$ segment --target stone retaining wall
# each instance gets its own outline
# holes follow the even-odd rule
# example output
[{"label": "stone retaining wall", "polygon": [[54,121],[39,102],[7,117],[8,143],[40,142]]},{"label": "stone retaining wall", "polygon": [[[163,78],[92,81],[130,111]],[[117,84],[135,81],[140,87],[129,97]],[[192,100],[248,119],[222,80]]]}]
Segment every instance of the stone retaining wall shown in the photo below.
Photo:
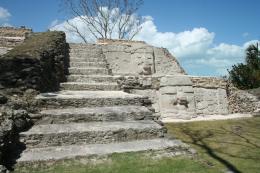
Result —
[{"label": "stone retaining wall", "polygon": [[227,84],[226,80],[220,78],[214,77],[208,77],[190,76],[190,78],[193,83],[194,92],[195,96],[196,108],[196,113],[199,115],[205,115],[220,114],[224,114],[224,115],[229,113],[228,108],[228,101],[226,89],[227,88]]},{"label": "stone retaining wall", "polygon": [[22,28],[6,27],[0,27],[0,47],[7,47],[9,48],[14,47],[22,43],[27,36],[32,33],[32,30],[27,28],[21,27]]},{"label": "stone retaining wall", "polygon": [[200,76],[202,77],[198,76],[189,76],[191,80],[193,83],[193,87],[200,88],[204,88],[215,89],[219,88],[226,89],[227,85],[227,81],[223,79],[215,77],[206,77]]},{"label": "stone retaining wall", "polygon": [[231,84],[229,84],[228,89],[228,98],[230,113],[252,113],[256,111],[260,108],[259,94],[257,93],[260,93],[258,90],[260,89],[245,90],[241,90],[235,87]]},{"label": "stone retaining wall", "polygon": [[65,81],[66,77],[65,75],[68,62],[68,48],[67,44],[65,40],[65,34],[60,32],[48,32],[46,33],[39,33],[33,35],[23,43],[21,45],[17,46],[9,52],[1,57],[0,58],[0,86],[4,87],[13,88],[21,87],[25,90],[29,88],[34,89],[41,91],[51,91],[59,89],[59,83]]},{"label": "stone retaining wall", "polygon": [[15,151],[20,151],[17,147],[19,146],[18,133],[31,126],[30,114],[37,111],[37,103],[34,99],[39,91],[48,91],[57,90],[60,82],[65,80],[66,67],[66,61],[68,52],[68,48],[65,39],[65,34],[61,32],[49,32],[47,33],[40,33],[33,35],[23,43],[21,45],[17,46],[5,55],[0,56],[0,172],[5,172],[6,169],[3,165],[11,166],[9,162],[12,157],[18,157],[9,155]]},{"label": "stone retaining wall", "polygon": [[[99,40],[99,46],[100,44],[110,66],[110,68],[113,74],[122,76],[118,81],[121,88],[125,91],[146,96],[147,96],[151,99],[156,112],[163,117],[180,118],[189,119],[198,116],[203,116],[215,114],[228,114],[228,106],[226,90],[226,81],[222,79],[214,77],[206,77],[188,76],[180,65],[177,60],[167,49],[150,46],[144,42],[138,41],[110,40]],[[164,78],[169,78],[173,83],[163,87],[161,81]],[[189,103],[188,109],[183,107],[183,105],[173,104],[176,102],[185,102],[186,99]],[[189,86],[181,85],[182,79],[185,81],[190,80]],[[174,85],[176,79],[180,84]],[[189,88],[189,91],[185,91]],[[183,97],[179,95],[184,95]]]},{"label": "stone retaining wall", "polygon": [[[218,115],[223,114],[225,115],[229,113],[228,101],[226,89],[226,81],[222,79],[214,77],[198,77],[183,75],[157,75],[150,76],[140,75],[138,76],[122,76],[118,78],[118,82],[120,86],[124,91],[145,96],[147,96],[151,99],[153,107],[156,113],[161,115],[161,118],[166,119],[174,118],[175,119],[190,119],[195,118],[198,116],[204,116],[218,114]],[[181,103],[187,102],[188,103],[186,108]],[[186,81],[186,84],[182,83]],[[179,102],[179,105],[176,103]]]}]

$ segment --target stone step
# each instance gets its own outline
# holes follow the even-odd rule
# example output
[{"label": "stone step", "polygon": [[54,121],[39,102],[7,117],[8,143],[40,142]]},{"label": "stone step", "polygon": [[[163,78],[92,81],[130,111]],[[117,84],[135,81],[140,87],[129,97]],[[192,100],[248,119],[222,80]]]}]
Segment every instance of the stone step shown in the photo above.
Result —
[{"label": "stone step", "polygon": [[134,105],[149,106],[151,105],[151,101],[147,97],[133,94],[129,94],[122,91],[68,91],[64,91],[49,93],[43,93],[35,97],[38,103],[38,106],[44,108],[52,108],[85,107],[94,107],[113,106],[118,105],[116,106],[127,105]]},{"label": "stone step", "polygon": [[75,144],[79,145],[84,144],[103,144],[108,143],[129,141],[145,139],[151,139],[163,137],[166,131],[165,127],[164,127],[153,121],[147,120],[140,120],[142,121],[103,122],[78,123],[60,124],[56,124],[36,125],[27,131],[20,133],[20,138],[21,142],[24,142],[27,148],[32,148],[54,146],[74,145]]},{"label": "stone step", "polygon": [[79,53],[75,54],[71,54],[71,52],[69,56],[71,58],[84,58],[88,59],[92,58],[99,59],[104,59],[104,56],[99,55],[95,54],[77,54]]},{"label": "stone step", "polygon": [[99,45],[93,44],[69,44],[70,49],[78,49],[93,50],[100,50],[101,49]]},{"label": "stone step", "polygon": [[85,108],[81,108],[59,109],[54,109],[44,110],[40,112],[40,117],[38,121],[37,120],[37,124],[64,124],[73,122],[76,123],[88,122],[97,121],[121,121],[144,120],[151,120],[155,119],[155,114],[147,108],[143,106],[115,106],[111,107],[103,107]]},{"label": "stone step", "polygon": [[120,90],[120,88],[117,83],[94,83],[72,82],[67,82],[65,83],[61,83],[60,85],[61,89],[68,90],[87,90],[98,91],[96,90],[103,91],[113,91]]},{"label": "stone step", "polygon": [[102,62],[70,62],[70,67],[80,67],[78,68],[83,67],[97,67],[101,68],[99,67],[103,68],[106,68],[107,64],[108,63]]},{"label": "stone step", "polygon": [[70,74],[74,74],[89,75],[99,74],[102,75],[108,75],[109,73],[108,69],[104,68],[79,68],[71,67],[69,68],[69,72]]},{"label": "stone step", "polygon": [[103,63],[101,62],[105,63],[105,60],[102,58],[82,58],[74,57],[70,57],[70,62],[90,62],[95,63],[100,62]]},{"label": "stone step", "polygon": [[98,82],[96,83],[105,82],[105,83],[112,82],[117,82],[117,80],[118,80],[120,76],[103,75],[68,75],[67,77],[67,81],[70,82],[85,82],[89,83]]},{"label": "stone step", "polygon": [[70,48],[70,53],[88,53],[92,54],[90,53],[95,54],[95,53],[98,54],[102,54],[102,50],[101,49],[93,48],[95,49],[91,48],[93,49],[89,48],[72,48],[71,50]]},{"label": "stone step", "polygon": [[79,50],[70,50],[69,54],[72,55],[83,55],[92,56],[90,55],[95,56],[104,56],[104,55],[101,50],[97,51],[93,50],[81,50],[83,51]]},{"label": "stone step", "polygon": [[159,139],[143,140],[134,141],[117,143],[103,144],[76,145],[62,146],[54,147],[36,148],[26,149],[21,155],[17,162],[19,166],[35,164],[36,163],[45,163],[52,162],[56,160],[63,160],[79,158],[92,158],[95,156],[102,156],[109,155],[113,153],[139,152],[151,152],[155,153],[157,152],[162,154],[166,154],[174,156],[185,154],[189,154],[193,153],[189,146],[185,144],[178,140],[172,140],[160,138]]}]

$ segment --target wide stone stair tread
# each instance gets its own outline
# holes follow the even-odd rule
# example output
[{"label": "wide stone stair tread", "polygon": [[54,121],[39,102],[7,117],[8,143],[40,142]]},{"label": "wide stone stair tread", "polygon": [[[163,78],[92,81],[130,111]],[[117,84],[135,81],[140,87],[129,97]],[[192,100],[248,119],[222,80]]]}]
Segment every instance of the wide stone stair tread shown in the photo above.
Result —
[{"label": "wide stone stair tread", "polygon": [[121,91],[76,91],[65,90],[57,92],[42,93],[36,96],[36,99],[46,100],[53,99],[89,99],[102,98],[106,99],[106,98],[110,99],[111,98],[127,98],[131,99],[142,98],[148,98],[143,96],[135,94],[131,94]]},{"label": "wide stone stair tread", "polygon": [[85,68],[87,67],[83,68],[79,68],[71,67],[69,69],[69,73],[72,74],[105,74],[103,75],[108,74],[108,69],[104,68],[89,68],[91,67]]},{"label": "wide stone stair tread", "polygon": [[168,152],[172,151],[172,152],[176,151],[180,153],[181,151],[186,153],[189,149],[188,146],[184,144],[178,140],[173,140],[158,138],[160,139],[142,140],[118,143],[102,144],[77,145],[53,147],[37,148],[27,149],[22,153],[20,158],[17,160],[18,164],[24,164],[32,162],[45,162],[57,160],[72,159],[79,157],[86,157],[108,155],[114,153],[136,152],[147,151],[161,151],[165,150]]},{"label": "wide stone stair tread", "polygon": [[96,49],[100,49],[100,46],[96,44],[89,44],[81,43],[83,44],[75,43],[69,43],[69,47],[72,49],[84,49],[89,50]]},{"label": "wide stone stair tread", "polygon": [[70,82],[89,82],[87,83],[96,82],[117,82],[117,80],[118,80],[120,76],[103,75],[68,75],[67,77],[67,81]]},{"label": "wide stone stair tread", "polygon": [[97,91],[95,90],[105,91],[103,90],[111,91],[120,90],[120,89],[117,83],[95,83],[91,82],[93,83],[81,82],[65,82],[67,83],[62,83],[61,82],[60,87],[66,90],[90,90]]},{"label": "wide stone stair tread", "polygon": [[70,57],[70,62],[104,62],[106,61],[102,58],[91,58],[93,57],[88,58],[84,58],[80,57],[82,58],[76,57]]},{"label": "wide stone stair tread", "polygon": [[149,120],[141,120],[139,121],[127,121],[105,122],[96,122],[80,123],[58,124],[34,125],[32,128],[25,132],[20,133],[20,140],[25,142],[27,148],[32,148],[54,146],[80,144],[108,143],[117,142],[130,141],[142,139],[151,139],[156,138],[163,137],[165,132],[165,128],[153,121]]},{"label": "wide stone stair tread", "polygon": [[78,48],[76,49],[70,49],[70,53],[78,53],[78,52],[82,53],[80,52],[84,53],[82,52],[87,53],[93,53],[91,54],[95,53],[99,54],[103,52],[99,49],[93,48],[95,49],[90,50],[86,50],[86,48]]},{"label": "wide stone stair tread", "polygon": [[153,121],[147,120],[143,120],[141,121],[126,121],[106,122],[95,122],[79,123],[59,124],[34,125],[32,128],[25,132],[23,132],[19,133],[23,136],[23,135],[42,134],[52,134],[67,133],[82,132],[103,131],[116,131],[122,129],[143,129],[150,128],[161,129],[162,127],[157,123]]},{"label": "wide stone stair tread", "polygon": [[147,97],[133,94],[129,94],[122,91],[90,91],[84,90],[78,91],[66,90],[62,90],[64,91],[49,93],[43,93],[36,96],[36,99],[38,103],[39,107],[46,108],[69,108],[73,107],[77,108],[82,107],[96,107],[111,106],[132,105],[149,106],[151,105],[151,101]]},{"label": "wide stone stair tread", "polygon": [[38,120],[37,123],[42,124],[52,123],[55,124],[61,123],[78,122],[102,121],[122,121],[150,119],[150,120],[154,118],[153,113],[147,108],[143,106],[114,106],[112,107],[103,107],[85,108],[81,108],[59,109],[54,109],[44,110],[40,112],[41,118],[41,120]]},{"label": "wide stone stair tread", "polygon": [[73,59],[77,58],[86,59],[95,59],[100,61],[103,60],[104,62],[104,57],[96,55],[88,54],[74,54],[70,55],[70,60],[73,61]]},{"label": "wide stone stair tread", "polygon": [[78,68],[83,67],[101,67],[105,68],[107,64],[104,62],[70,62],[70,67],[80,67]]}]

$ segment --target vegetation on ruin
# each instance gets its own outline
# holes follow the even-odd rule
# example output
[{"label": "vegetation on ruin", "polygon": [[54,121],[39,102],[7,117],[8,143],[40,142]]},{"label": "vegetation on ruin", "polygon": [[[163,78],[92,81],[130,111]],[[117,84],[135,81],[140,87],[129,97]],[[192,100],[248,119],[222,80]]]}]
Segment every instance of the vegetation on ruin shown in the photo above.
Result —
[{"label": "vegetation on ruin", "polygon": [[44,54],[45,52],[49,52],[49,50],[52,50],[59,44],[60,40],[64,40],[65,35],[63,32],[55,31],[51,31],[53,32],[49,32],[35,33],[33,34],[28,38],[21,44],[17,46],[13,49],[3,56],[0,58],[6,58],[10,59],[15,58],[38,58],[40,54]]},{"label": "vegetation on ruin", "polygon": [[241,89],[250,89],[260,87],[260,52],[258,46],[258,44],[256,45],[251,44],[246,50],[245,64],[241,63],[232,66],[232,68],[229,72],[231,82],[237,87]]},{"label": "vegetation on ruin", "polygon": [[232,120],[183,123],[179,123],[167,124],[170,134],[175,137],[182,140],[197,150],[198,154],[192,158],[183,157],[167,158],[162,158],[152,159],[144,154],[131,153],[125,154],[115,154],[102,161],[86,162],[78,160],[79,161],[66,161],[54,164],[53,166],[25,167],[16,169],[15,173],[21,172],[42,173],[115,173],[181,173],[213,173],[226,172],[230,170],[237,173],[258,173],[260,168],[259,162],[260,158],[260,118],[250,118],[248,119]]}]

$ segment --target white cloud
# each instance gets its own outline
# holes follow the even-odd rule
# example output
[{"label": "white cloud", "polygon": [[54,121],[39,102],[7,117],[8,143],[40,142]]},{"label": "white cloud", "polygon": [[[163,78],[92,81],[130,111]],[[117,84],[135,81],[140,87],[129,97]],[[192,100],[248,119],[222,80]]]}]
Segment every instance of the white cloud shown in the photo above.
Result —
[{"label": "white cloud", "polygon": [[11,17],[11,15],[8,10],[0,6],[0,20],[5,21],[6,21],[10,18],[8,17]]},{"label": "white cloud", "polygon": [[227,69],[230,69],[233,64],[239,63],[244,61],[243,57],[245,49],[251,44],[256,42],[258,40],[254,40],[247,42],[242,46],[223,43],[216,45],[214,43],[215,33],[209,31],[205,28],[195,28],[189,31],[185,31],[177,33],[171,32],[159,32],[156,26],[153,21],[152,17],[149,17],[149,20],[144,23],[141,32],[137,35],[136,39],[143,40],[152,45],[161,47],[165,47],[170,50],[171,53],[176,56],[184,67],[190,74],[199,75],[214,75],[218,76],[227,74]]},{"label": "white cloud", "polygon": [[[177,33],[171,32],[162,32],[158,31],[157,27],[154,22],[152,16],[145,16],[145,21],[142,25],[142,29],[138,35],[133,39],[137,40],[141,40],[145,41],[149,44],[160,47],[164,47],[168,49],[172,54],[178,58],[182,66],[187,70],[189,74],[194,75],[211,75],[215,76],[227,74],[227,70],[234,64],[241,62],[243,62],[244,52],[248,45],[257,42],[254,40],[247,42],[243,46],[238,45],[234,45],[223,43],[216,45],[214,44],[215,32],[210,32],[205,28],[201,27],[190,30]],[[61,30],[66,32],[68,41],[71,42],[81,42],[81,39],[73,34],[71,31],[67,31],[68,25],[65,21],[51,28],[53,30]],[[83,22],[82,22],[76,18],[69,20],[78,26],[81,31],[86,31],[86,28]],[[87,32],[85,32],[86,35],[91,35]],[[88,38],[94,41],[96,41],[92,38]]]}]

